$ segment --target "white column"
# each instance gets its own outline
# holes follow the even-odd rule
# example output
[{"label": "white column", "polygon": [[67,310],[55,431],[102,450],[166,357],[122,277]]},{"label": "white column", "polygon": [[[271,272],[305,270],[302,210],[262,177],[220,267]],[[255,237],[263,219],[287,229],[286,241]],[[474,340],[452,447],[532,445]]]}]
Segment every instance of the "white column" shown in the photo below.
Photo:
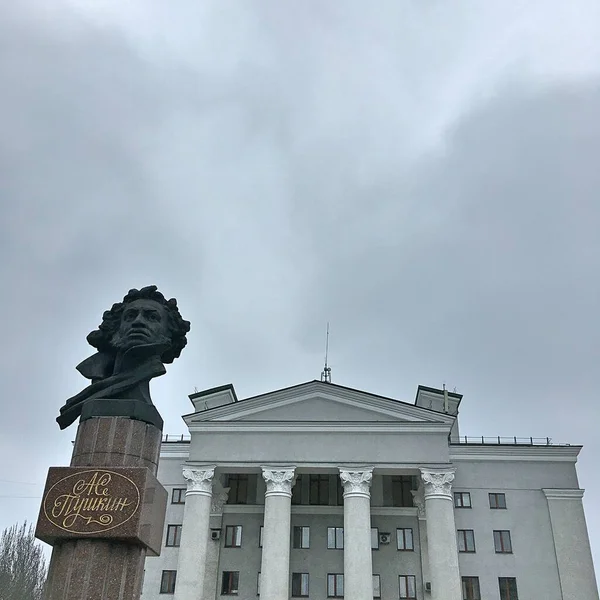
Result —
[{"label": "white column", "polygon": [[[204,587],[202,596],[203,600],[215,600],[217,594],[218,578],[218,565],[220,553],[220,542],[211,538],[208,542],[205,564]],[[212,485],[211,513],[209,524],[211,529],[222,530],[223,508],[227,500],[230,488],[224,488],[217,478]]]},{"label": "white column", "polygon": [[423,584],[430,581],[429,558],[427,536],[427,529],[425,505],[424,491],[422,481],[419,481],[419,486],[417,490],[410,491],[413,497],[413,504],[417,508],[418,514],[419,539]]},{"label": "white column", "polygon": [[372,468],[357,470],[348,470],[340,467],[340,477],[344,492],[344,596],[345,600],[372,600],[373,596],[372,577],[371,522],[370,513],[370,487],[372,479]]},{"label": "white column", "polygon": [[183,468],[183,476],[187,481],[187,488],[184,511],[175,590],[175,600],[197,600],[204,587],[205,573],[209,532],[209,522],[211,509],[212,483],[214,472],[214,467]]},{"label": "white column", "polygon": [[421,478],[424,489],[425,507],[427,519],[427,542],[428,546],[430,578],[432,589],[431,600],[462,600],[461,580],[459,571],[457,543],[454,515],[454,508],[451,487],[454,477],[455,469],[432,470],[421,468]]},{"label": "white column", "polygon": [[287,600],[290,596],[289,590],[290,570],[290,548],[291,504],[292,488],[294,484],[294,468],[276,468],[262,467],[262,474],[266,483],[261,571],[260,596],[261,600]]},{"label": "white column", "polygon": [[548,503],[562,595],[562,600],[595,600],[599,598],[582,500],[584,489],[542,489]]}]

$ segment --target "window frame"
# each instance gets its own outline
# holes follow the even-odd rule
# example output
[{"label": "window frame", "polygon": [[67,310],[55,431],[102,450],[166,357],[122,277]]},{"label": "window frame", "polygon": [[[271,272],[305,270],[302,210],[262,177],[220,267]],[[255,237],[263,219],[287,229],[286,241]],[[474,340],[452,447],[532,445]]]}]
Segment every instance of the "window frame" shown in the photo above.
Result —
[{"label": "window frame", "polygon": [[[225,530],[225,535],[224,548],[242,548],[242,531],[243,529],[241,525],[226,525]],[[231,540],[230,537],[230,532],[232,532],[231,535]]]},{"label": "window frame", "polygon": [[[461,585],[463,600],[481,600],[481,593],[480,588],[479,577],[473,576],[461,576]],[[471,588],[467,589],[466,585],[471,584]]]},{"label": "window frame", "polygon": [[[465,509],[471,509],[472,505],[471,492],[460,492],[454,491],[454,508]],[[468,498],[468,504],[464,504],[464,498]],[[460,503],[459,501],[460,498]]]},{"label": "window frame", "polygon": [[[187,490],[186,488],[173,488],[171,496],[171,504],[185,504],[185,498]],[[177,501],[176,499],[177,496]]]},{"label": "window frame", "polygon": [[[498,579],[500,598],[500,600],[518,600],[518,594],[517,581],[516,577],[499,577]],[[512,590],[508,587],[503,590],[502,582],[507,584],[514,583],[514,590]],[[512,593],[514,591],[514,596]]]},{"label": "window frame", "polygon": [[[414,533],[412,528],[408,528],[396,528],[397,550],[405,552],[406,551],[414,551]],[[407,537],[406,532],[410,530],[410,546],[412,547],[407,547]],[[404,546],[402,549],[400,546],[401,538]]]},{"label": "window frame", "polygon": [[[310,549],[310,526],[293,526],[292,531],[292,547],[295,549]],[[296,536],[296,532],[300,529],[299,537]],[[304,534],[306,530],[306,541],[304,538]]]},{"label": "window frame", "polygon": [[[337,550],[344,549],[344,527],[338,527],[334,526],[327,528],[327,549],[335,549]],[[334,544],[332,547],[330,544],[330,531],[333,530],[334,540]],[[341,545],[339,545],[341,537]]]},{"label": "window frame", "polygon": [[[340,598],[344,597],[344,573],[327,573],[327,577],[326,584],[327,588],[326,592],[328,598]],[[334,585],[334,589],[333,594],[330,594],[330,577],[333,577]],[[341,587],[341,595],[339,592],[339,587]],[[339,581],[341,581],[341,586],[339,586]]]},{"label": "window frame", "polygon": [[263,547],[263,541],[264,529],[264,525],[261,525],[259,529],[258,543],[258,547],[261,548]]},{"label": "window frame", "polygon": [[[490,509],[495,510],[503,510],[507,509],[506,500],[506,493],[499,493],[495,492],[488,494]],[[501,497],[502,502],[497,502]],[[494,506],[492,500],[492,499],[494,499]],[[501,504],[503,503],[503,507]]]},{"label": "window frame", "polygon": [[[373,588],[373,598],[381,598],[381,582],[380,575],[378,574],[372,574]],[[377,585],[376,583],[377,580]]]},{"label": "window frame", "polygon": [[[513,552],[512,540],[510,530],[493,530],[494,546],[496,554],[512,554]],[[508,542],[508,549],[505,549],[504,539],[507,536]],[[500,544],[495,543],[498,538]],[[503,534],[507,534],[505,537]]]},{"label": "window frame", "polygon": [[[291,589],[291,597],[308,597],[309,595],[310,582],[309,573],[303,572],[292,572]],[[300,593],[294,593],[295,581],[296,578],[296,587],[298,584],[298,576],[299,578]],[[305,593],[303,593],[304,583],[306,581],[306,589]]]},{"label": "window frame", "polygon": [[[416,575],[399,575],[399,598],[402,600],[417,600],[416,583]],[[403,596],[402,593],[402,580],[406,581],[405,582],[405,587],[407,595]],[[410,595],[410,586],[409,582],[412,582],[412,588],[414,591],[414,595]]]},{"label": "window frame", "polygon": [[174,594],[175,590],[177,575],[177,570],[162,570],[160,588],[160,594]]},{"label": "window frame", "polygon": [[[457,529],[457,545],[459,553],[476,553],[476,548],[474,530],[470,529]],[[469,544],[468,542],[469,538],[472,542],[472,549],[469,549]],[[461,550],[461,540],[464,544],[464,548],[465,549]]]},{"label": "window frame", "polygon": [[[239,571],[223,571],[221,579],[221,595],[239,595]],[[231,581],[228,583],[233,584],[234,580],[237,585],[232,585],[227,587],[234,587],[238,589],[230,591],[225,591],[225,584],[226,576],[230,576]]]},{"label": "window frame", "polygon": [[[181,542],[182,524],[168,524],[167,526],[165,538],[165,547],[179,547]],[[172,530],[174,532],[172,541],[170,539]]]}]

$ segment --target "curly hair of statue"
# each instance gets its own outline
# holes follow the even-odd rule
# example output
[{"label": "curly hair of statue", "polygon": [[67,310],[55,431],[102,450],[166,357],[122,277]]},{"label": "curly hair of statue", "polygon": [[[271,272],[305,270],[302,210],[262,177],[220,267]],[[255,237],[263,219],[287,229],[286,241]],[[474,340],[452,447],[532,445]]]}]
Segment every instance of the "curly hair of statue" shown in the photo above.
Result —
[{"label": "curly hair of statue", "polygon": [[162,363],[169,364],[179,357],[187,342],[186,334],[190,331],[190,322],[183,319],[179,311],[176,299],[172,298],[167,300],[154,284],[140,289],[131,289],[124,297],[122,302],[113,304],[110,310],[104,312],[102,321],[97,330],[92,331],[86,338],[89,344],[101,352],[115,352],[112,343],[112,338],[117,331],[121,322],[122,314],[128,304],[134,301],[143,299],[153,301],[165,307],[168,318],[169,327],[172,333],[172,344],[161,356]]}]

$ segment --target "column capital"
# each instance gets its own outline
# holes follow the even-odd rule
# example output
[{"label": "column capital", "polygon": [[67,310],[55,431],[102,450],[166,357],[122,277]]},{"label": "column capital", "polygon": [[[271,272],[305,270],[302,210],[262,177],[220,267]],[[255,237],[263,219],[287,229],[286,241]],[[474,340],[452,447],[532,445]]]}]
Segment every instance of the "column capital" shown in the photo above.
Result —
[{"label": "column capital", "polygon": [[434,469],[420,468],[421,478],[423,484],[425,500],[432,498],[439,498],[452,500],[451,485],[455,477],[456,468],[444,469]]},{"label": "column capital", "polygon": [[262,466],[262,476],[266,483],[266,490],[265,497],[270,496],[281,496],[292,497],[292,488],[295,482],[295,467],[279,468]]},{"label": "column capital", "polygon": [[183,476],[187,481],[187,491],[186,495],[199,495],[212,496],[212,483],[214,475],[215,467],[187,467],[183,469]]},{"label": "column capital", "polygon": [[343,496],[344,498],[355,497],[363,497],[370,498],[370,488],[372,479],[373,467],[362,468],[361,470],[347,469],[339,466],[340,478],[344,491]]}]

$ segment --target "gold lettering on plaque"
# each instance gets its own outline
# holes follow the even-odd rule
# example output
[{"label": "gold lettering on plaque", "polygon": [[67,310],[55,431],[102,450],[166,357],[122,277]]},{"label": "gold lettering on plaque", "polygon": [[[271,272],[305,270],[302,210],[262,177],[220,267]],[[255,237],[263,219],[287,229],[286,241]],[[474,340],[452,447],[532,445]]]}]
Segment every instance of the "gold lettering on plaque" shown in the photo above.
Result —
[{"label": "gold lettering on plaque", "polygon": [[43,507],[46,518],[56,526],[70,533],[79,534],[97,534],[121,526],[134,516],[140,504],[140,491],[135,482],[120,473],[108,470],[94,469],[71,474],[57,481],[48,491],[44,498]]}]

